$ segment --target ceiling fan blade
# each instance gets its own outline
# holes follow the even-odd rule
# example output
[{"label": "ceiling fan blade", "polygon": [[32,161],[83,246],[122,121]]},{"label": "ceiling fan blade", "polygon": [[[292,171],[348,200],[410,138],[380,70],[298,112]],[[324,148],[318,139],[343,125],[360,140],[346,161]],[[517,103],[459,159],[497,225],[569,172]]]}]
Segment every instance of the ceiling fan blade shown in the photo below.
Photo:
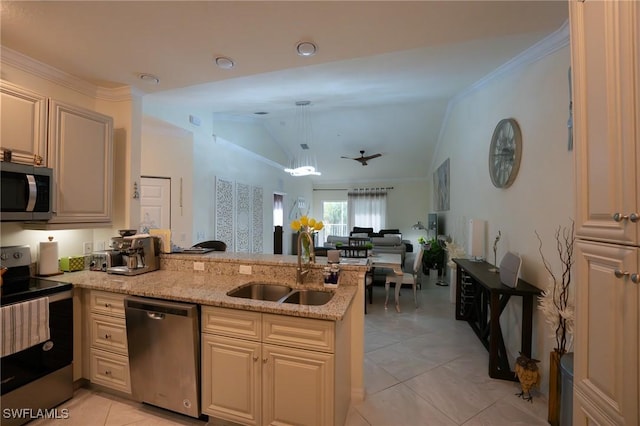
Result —
[{"label": "ceiling fan blade", "polygon": [[367,161],[371,159],[373,159],[381,156],[383,154],[378,153],[377,154],[369,155],[371,156],[362,157],[362,160]]}]

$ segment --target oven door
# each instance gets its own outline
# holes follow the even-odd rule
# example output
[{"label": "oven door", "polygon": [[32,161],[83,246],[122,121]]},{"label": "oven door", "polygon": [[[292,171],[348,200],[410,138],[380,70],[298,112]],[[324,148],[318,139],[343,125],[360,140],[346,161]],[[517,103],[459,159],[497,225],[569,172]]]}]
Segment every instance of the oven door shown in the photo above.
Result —
[{"label": "oven door", "polygon": [[1,394],[3,395],[28,383],[71,364],[73,359],[73,303],[70,290],[65,292],[54,294],[49,296],[50,301],[49,306],[50,340],[14,354],[1,358]]}]

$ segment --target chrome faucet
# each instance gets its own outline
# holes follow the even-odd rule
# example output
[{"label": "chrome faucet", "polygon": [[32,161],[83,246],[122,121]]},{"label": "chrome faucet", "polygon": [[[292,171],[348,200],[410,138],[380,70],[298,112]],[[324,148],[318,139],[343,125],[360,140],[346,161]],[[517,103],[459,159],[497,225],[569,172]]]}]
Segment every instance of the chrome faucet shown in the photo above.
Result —
[{"label": "chrome faucet", "polygon": [[[315,262],[314,242],[312,236],[308,231],[301,231],[298,236],[297,245],[297,264],[298,262],[297,271],[297,284],[303,284],[304,278],[311,270],[310,264]],[[309,260],[305,268],[302,262],[302,239],[306,237],[309,241]]]}]

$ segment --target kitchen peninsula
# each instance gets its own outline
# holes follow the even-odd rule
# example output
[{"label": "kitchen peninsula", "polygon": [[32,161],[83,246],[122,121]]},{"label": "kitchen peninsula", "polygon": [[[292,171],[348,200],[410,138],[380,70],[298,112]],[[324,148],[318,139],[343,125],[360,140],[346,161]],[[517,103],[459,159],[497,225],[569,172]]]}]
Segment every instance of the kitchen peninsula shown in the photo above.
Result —
[{"label": "kitchen peninsula", "polygon": [[[126,295],[132,295],[198,304],[201,308],[202,413],[244,424],[265,424],[273,420],[295,423],[316,424],[322,418],[322,424],[343,424],[351,399],[363,399],[363,382],[364,318],[363,303],[355,303],[364,298],[363,284],[368,265],[367,258],[360,264],[341,265],[339,286],[333,290],[333,296],[326,304],[314,306],[291,303],[281,303],[228,296],[228,291],[252,283],[284,284],[293,289],[323,289],[323,259],[314,265],[304,284],[296,284],[297,257],[293,256],[220,252],[204,254],[162,254],[160,270],[131,277],[86,270],[65,274],[56,279],[70,282],[79,290],[74,299],[81,308],[83,323],[76,332],[82,342],[75,352],[75,359],[81,359],[83,364],[74,371],[74,379],[88,379],[94,384],[113,388],[126,395],[131,394],[126,347],[113,355],[96,344],[96,337],[108,348],[114,339],[100,339],[101,335],[111,336],[119,333],[92,331],[105,325],[123,328],[124,316],[119,310],[104,312],[104,306],[119,306]],[[315,387],[312,393],[294,404],[278,401],[278,394],[286,387],[287,398],[304,394],[288,387],[305,386],[299,371],[307,371]],[[113,360],[120,360],[122,367],[118,378],[110,366],[106,374],[100,375],[99,361],[91,357],[94,352]],[[217,401],[216,398],[227,398],[228,392],[221,396],[215,393],[230,385],[240,387],[243,401]],[[230,362],[241,371],[247,371],[248,377],[231,378],[220,366],[223,361]],[[251,334],[245,328],[233,329],[238,323],[248,324]],[[299,370],[284,370],[299,362]],[[224,381],[218,389],[214,381]],[[253,363],[262,357],[262,363]]]}]

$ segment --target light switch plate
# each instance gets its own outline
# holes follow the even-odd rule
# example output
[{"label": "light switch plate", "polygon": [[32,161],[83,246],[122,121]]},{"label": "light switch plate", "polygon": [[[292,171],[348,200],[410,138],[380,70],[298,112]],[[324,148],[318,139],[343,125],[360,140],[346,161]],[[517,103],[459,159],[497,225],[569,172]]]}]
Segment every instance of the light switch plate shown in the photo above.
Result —
[{"label": "light switch plate", "polygon": [[205,267],[204,262],[194,262],[193,265],[193,269],[196,271],[204,271]]},{"label": "light switch plate", "polygon": [[239,274],[245,274],[250,275],[252,272],[252,267],[249,265],[240,265],[239,268]]}]

